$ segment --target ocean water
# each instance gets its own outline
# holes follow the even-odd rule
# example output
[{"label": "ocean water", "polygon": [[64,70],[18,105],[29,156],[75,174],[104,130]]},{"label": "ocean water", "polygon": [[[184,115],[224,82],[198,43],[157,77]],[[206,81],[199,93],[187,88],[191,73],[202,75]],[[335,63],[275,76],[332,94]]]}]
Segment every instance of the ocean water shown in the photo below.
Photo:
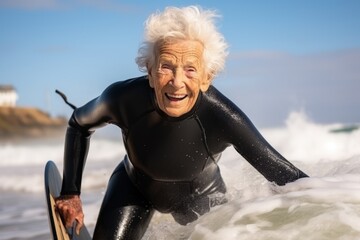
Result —
[{"label": "ocean water", "polygon": [[[312,177],[279,187],[268,182],[231,148],[225,151],[220,162],[223,177],[227,185],[229,203],[216,207],[195,222],[183,227],[175,223],[169,214],[156,213],[143,239],[154,240],[189,239],[193,240],[242,239],[263,239],[274,240],[307,239],[322,240],[328,239],[347,240],[360,239],[360,129],[349,132],[332,132],[345,126],[340,123],[323,125],[310,121],[303,113],[295,112],[290,114],[283,128],[259,129],[265,137],[281,154]],[[46,160],[53,160],[62,169],[63,139],[49,140],[23,141],[15,143],[0,143],[0,240],[33,239],[50,239],[43,187],[43,173]],[[84,174],[82,194],[85,216],[85,222],[91,233],[92,232],[108,179],[113,169],[123,157],[125,153],[121,140],[99,137],[95,135],[92,141]]]}]

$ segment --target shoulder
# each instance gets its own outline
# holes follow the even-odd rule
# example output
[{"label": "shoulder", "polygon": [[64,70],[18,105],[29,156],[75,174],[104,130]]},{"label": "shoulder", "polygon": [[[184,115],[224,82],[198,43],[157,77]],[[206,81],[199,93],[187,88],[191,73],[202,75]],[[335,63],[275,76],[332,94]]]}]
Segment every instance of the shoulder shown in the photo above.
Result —
[{"label": "shoulder", "polygon": [[203,94],[203,98],[204,104],[214,110],[219,111],[228,111],[229,109],[240,110],[233,102],[222,93],[215,87],[214,86],[210,86],[208,90],[204,93]]},{"label": "shoulder", "polygon": [[203,94],[204,106],[201,113],[201,118],[204,125],[209,126],[208,128],[220,135],[227,142],[235,146],[240,150],[240,145],[254,141],[258,141],[262,139],[261,135],[259,133],[256,128],[246,114],[235,104],[214,87],[210,87],[208,91]]},{"label": "shoulder", "polygon": [[95,127],[101,126],[105,123],[114,123],[121,127],[126,127],[131,120],[151,108],[150,93],[150,87],[145,77],[140,77],[117,82],[116,82],[107,87],[100,96],[90,101],[83,106],[74,110],[74,117],[79,126],[85,127],[89,129]]},{"label": "shoulder", "polygon": [[143,76],[113,83],[107,88],[104,91],[99,98],[101,102],[105,105],[109,112],[111,113],[112,117],[117,124],[123,127],[128,127],[130,123],[134,121],[139,117],[148,112],[153,110],[153,106],[151,98],[152,89],[149,85],[147,77]]},{"label": "shoulder", "polygon": [[99,102],[104,103],[108,105],[116,105],[121,104],[123,105],[129,103],[148,101],[149,97],[149,93],[151,89],[145,76],[144,76],[116,82],[107,87],[98,98]]},{"label": "shoulder", "polygon": [[133,78],[122,81],[119,81],[112,84],[107,87],[102,94],[103,97],[108,97],[112,99],[121,96],[123,97],[128,95],[129,96],[139,93],[149,91],[150,87],[148,83],[148,80],[146,76],[142,76],[142,77]]},{"label": "shoulder", "polygon": [[203,95],[203,99],[202,99],[204,107],[203,111],[207,118],[213,118],[217,119],[222,122],[226,123],[235,122],[240,123],[244,121],[248,121],[248,119],[244,112],[232,101],[222,93],[214,86],[210,86],[210,87]]}]

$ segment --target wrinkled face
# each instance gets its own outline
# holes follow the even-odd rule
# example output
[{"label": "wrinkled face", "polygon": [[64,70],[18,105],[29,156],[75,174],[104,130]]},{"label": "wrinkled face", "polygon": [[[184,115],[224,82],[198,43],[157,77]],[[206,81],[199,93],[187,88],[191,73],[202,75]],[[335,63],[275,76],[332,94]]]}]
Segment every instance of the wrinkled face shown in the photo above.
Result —
[{"label": "wrinkled face", "polygon": [[158,106],[163,112],[172,117],[178,117],[190,111],[195,104],[200,91],[206,91],[211,84],[211,80],[205,72],[203,57],[203,46],[200,42],[191,40],[181,40],[183,41],[162,42],[155,47],[155,61],[154,65],[148,67],[149,79],[150,86],[154,89]]}]

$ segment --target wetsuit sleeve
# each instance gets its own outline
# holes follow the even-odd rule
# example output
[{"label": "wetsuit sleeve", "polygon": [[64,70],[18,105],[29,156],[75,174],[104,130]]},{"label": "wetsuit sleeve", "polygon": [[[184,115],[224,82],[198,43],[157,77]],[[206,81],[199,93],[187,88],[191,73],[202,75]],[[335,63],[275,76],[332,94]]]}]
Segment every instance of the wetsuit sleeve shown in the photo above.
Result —
[{"label": "wetsuit sleeve", "polygon": [[213,108],[215,113],[207,118],[215,122],[217,129],[220,129],[219,135],[223,138],[225,142],[230,144],[259,172],[269,181],[281,185],[291,182],[303,177],[307,177],[308,176],[292,164],[287,160],[270,145],[255,127],[248,117],[235,104],[214,88],[211,88],[207,96],[212,110]]},{"label": "wetsuit sleeve", "polygon": [[61,195],[80,194],[81,188],[81,183],[83,170],[86,160],[90,142],[90,138],[95,129],[105,125],[113,121],[112,114],[111,103],[109,100],[108,91],[104,91],[102,95],[86,104],[82,107],[76,109],[69,120],[69,125],[67,129],[65,140],[64,158],[63,179]]},{"label": "wetsuit sleeve", "polygon": [[69,121],[69,125],[67,129],[65,140],[64,158],[63,179],[61,195],[70,195],[75,194],[79,195],[81,187],[82,174],[88,152],[91,133],[90,131],[82,131],[80,126],[76,122],[73,115]]},{"label": "wetsuit sleeve", "polygon": [[237,133],[237,137],[233,140],[235,149],[258,171],[270,182],[274,182],[279,185],[284,185],[289,182],[291,182],[303,177],[307,177],[307,175],[288,161],[266,141],[264,137],[259,132],[244,113],[239,112],[239,119],[241,119],[235,131]]}]

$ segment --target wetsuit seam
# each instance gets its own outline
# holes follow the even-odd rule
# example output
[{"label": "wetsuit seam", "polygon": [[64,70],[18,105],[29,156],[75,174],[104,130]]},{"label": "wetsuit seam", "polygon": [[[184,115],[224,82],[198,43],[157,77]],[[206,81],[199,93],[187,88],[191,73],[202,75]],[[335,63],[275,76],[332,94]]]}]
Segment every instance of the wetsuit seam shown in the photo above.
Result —
[{"label": "wetsuit seam", "polygon": [[[198,116],[196,112],[194,115],[194,117],[199,126],[201,130],[202,135],[204,144],[205,146],[205,148],[209,156],[213,162],[214,163],[216,164],[216,160],[213,157],[210,151],[209,147],[207,143],[207,138],[205,129],[202,124],[201,121]],[[203,167],[202,166],[202,171],[204,170],[207,164],[207,161],[205,161]]]}]

